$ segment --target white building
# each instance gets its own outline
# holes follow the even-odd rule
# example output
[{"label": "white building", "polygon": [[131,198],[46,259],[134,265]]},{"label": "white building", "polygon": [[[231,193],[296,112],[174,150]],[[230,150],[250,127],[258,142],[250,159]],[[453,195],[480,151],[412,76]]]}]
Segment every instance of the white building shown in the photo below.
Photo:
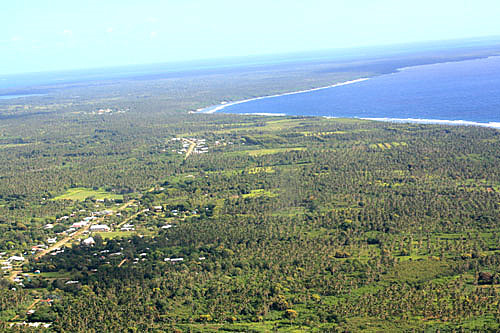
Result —
[{"label": "white building", "polygon": [[124,225],[119,229],[122,231],[131,231],[135,230],[134,225],[130,224],[126,224]]},{"label": "white building", "polygon": [[106,225],[93,225],[90,227],[90,231],[97,232],[106,232],[110,231],[110,227],[109,227]]},{"label": "white building", "polygon": [[85,226],[89,223],[85,221],[79,221],[81,222],[72,223],[74,224],[70,227],[75,228],[80,228]]},{"label": "white building", "polygon": [[20,256],[12,256],[8,258],[7,262],[11,263],[11,262],[15,261],[22,262],[25,260],[24,257]]},{"label": "white building", "polygon": [[93,238],[94,237],[90,237],[82,241],[83,244],[89,246],[95,244],[95,242]]}]

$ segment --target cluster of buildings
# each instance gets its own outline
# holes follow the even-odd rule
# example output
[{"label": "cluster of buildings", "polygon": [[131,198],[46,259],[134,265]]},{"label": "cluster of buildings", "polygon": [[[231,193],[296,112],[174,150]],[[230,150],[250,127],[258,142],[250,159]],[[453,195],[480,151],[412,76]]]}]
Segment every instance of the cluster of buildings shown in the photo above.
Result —
[{"label": "cluster of buildings", "polygon": [[[99,212],[95,212],[91,215],[93,216],[86,217],[81,221],[73,223],[70,228],[65,231],[65,233],[70,234],[80,228],[88,226],[91,222],[92,221],[97,219],[97,216],[104,216],[104,215],[108,216],[112,214],[113,212],[109,210],[104,210],[106,211]],[[93,232],[107,232],[111,230],[109,226],[102,224],[97,224],[95,225],[91,225],[90,227],[90,231]]]},{"label": "cluster of buildings", "polygon": [[165,258],[164,261],[167,262],[175,263],[176,262],[180,262],[184,260],[185,259],[181,257],[179,258]]},{"label": "cluster of buildings", "polygon": [[127,111],[125,110],[116,110],[109,108],[102,108],[95,111],[90,112],[90,114],[95,115],[108,115],[124,113]]},{"label": "cluster of buildings", "polygon": [[36,245],[32,246],[31,251],[32,254],[36,254],[34,253],[42,251],[48,248],[48,246],[44,244],[38,244],[40,245]]},{"label": "cluster of buildings", "polygon": [[[11,270],[13,265],[23,263],[25,260],[25,258],[21,256],[19,256],[13,255],[15,256],[10,256],[10,257],[3,261],[2,260],[1,267],[2,271],[4,271]],[[7,253],[3,252],[0,254],[0,258]]]},{"label": "cluster of buildings", "polygon": [[[175,137],[177,138],[172,138],[171,141],[182,141],[182,148],[176,152],[179,154],[183,154],[187,153],[189,147],[192,143],[196,144],[192,152],[194,154],[199,154],[208,153],[208,147],[205,139],[201,139],[191,138],[187,139],[183,138],[179,138]],[[177,150],[173,150],[174,152]]]},{"label": "cluster of buildings", "polygon": [[30,322],[22,321],[24,322],[15,323],[11,323],[10,326],[11,327],[15,326],[13,325],[20,326],[24,326],[38,328],[49,328],[52,324],[53,323],[35,322]]},{"label": "cluster of buildings", "polygon": [[208,153],[208,146],[206,146],[206,140],[204,139],[191,139],[192,141],[196,143],[196,145],[192,153],[195,154],[199,154]]},{"label": "cluster of buildings", "polygon": [[134,231],[135,229],[134,225],[130,224],[124,224],[120,229],[120,231]]}]

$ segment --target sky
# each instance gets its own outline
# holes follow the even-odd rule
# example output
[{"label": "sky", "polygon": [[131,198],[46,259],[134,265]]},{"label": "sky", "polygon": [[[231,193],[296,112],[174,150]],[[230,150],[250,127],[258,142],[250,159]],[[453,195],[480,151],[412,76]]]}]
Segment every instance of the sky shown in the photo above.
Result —
[{"label": "sky", "polygon": [[500,0],[253,0],[83,0],[16,0],[2,2],[0,13],[0,75],[19,73],[170,62],[238,56],[271,54],[417,42],[500,35]]}]

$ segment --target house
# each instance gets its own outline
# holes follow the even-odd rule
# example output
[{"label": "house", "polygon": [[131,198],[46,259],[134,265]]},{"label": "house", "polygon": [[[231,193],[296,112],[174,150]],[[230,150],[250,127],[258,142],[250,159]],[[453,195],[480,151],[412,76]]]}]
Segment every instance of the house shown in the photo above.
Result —
[{"label": "house", "polygon": [[83,244],[89,246],[95,244],[95,242],[93,238],[94,237],[90,237],[82,241]]},{"label": "house", "polygon": [[109,232],[111,228],[106,225],[93,225],[90,227],[90,231],[97,232]]},{"label": "house", "polygon": [[10,263],[14,261],[23,262],[25,260],[24,257],[20,256],[12,256],[8,258],[7,262]]},{"label": "house", "polygon": [[48,238],[47,241],[48,244],[53,244],[57,242],[57,238],[55,237],[53,238]]},{"label": "house", "polygon": [[44,229],[50,229],[54,228],[54,225],[52,224],[46,224],[44,227]]},{"label": "house", "polygon": [[161,206],[153,206],[154,211],[158,212],[161,211],[162,211],[163,207]]},{"label": "house", "polygon": [[77,229],[85,226],[89,223],[85,221],[81,221],[79,222],[73,223],[71,227]]},{"label": "house", "polygon": [[38,246],[32,246],[31,250],[33,254],[34,253],[37,251],[43,251],[43,249]]},{"label": "house", "polygon": [[170,262],[179,262],[185,260],[182,258],[170,258]]},{"label": "house", "polygon": [[34,322],[30,322],[22,321],[24,322],[12,323],[11,322],[10,327],[14,326],[25,326],[39,328],[39,327],[48,328],[52,325],[52,323]]},{"label": "house", "polygon": [[94,212],[94,214],[100,216],[104,215],[108,215],[109,216],[113,214],[113,211],[111,210],[102,210],[104,211]]},{"label": "house", "polygon": [[123,231],[131,231],[135,230],[134,225],[130,224],[126,224],[122,226],[120,230]]}]

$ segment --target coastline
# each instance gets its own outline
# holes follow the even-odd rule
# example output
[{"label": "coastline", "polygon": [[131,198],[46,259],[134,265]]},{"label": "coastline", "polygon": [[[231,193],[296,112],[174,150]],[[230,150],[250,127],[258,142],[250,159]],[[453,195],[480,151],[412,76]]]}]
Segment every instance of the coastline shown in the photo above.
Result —
[{"label": "coastline", "polygon": [[232,102],[224,103],[224,102],[218,105],[215,105],[204,108],[198,109],[195,113],[202,113],[211,114],[220,111],[229,106],[240,104],[252,101],[257,100],[273,98],[290,95],[306,93],[312,92],[320,90],[328,89],[340,86],[352,84],[368,80],[371,78],[360,78],[357,79],[341,82],[326,86],[296,91],[272,95],[263,96],[241,100]]},{"label": "coastline", "polygon": [[[440,119],[418,118],[375,117],[360,117],[355,115],[348,117],[335,117],[316,115],[311,117],[338,118],[345,118],[400,123],[432,124],[454,126],[473,126],[491,128],[500,130],[500,121],[496,121],[486,120],[486,122],[480,122],[471,120],[455,119]],[[321,87],[277,94],[252,98],[231,102],[223,102],[220,104],[198,109],[195,113],[204,113],[211,114],[223,110],[227,107],[252,101],[283,96],[305,93],[357,83],[381,76],[375,75],[372,77],[368,77],[351,80]],[[386,74],[382,74],[382,76],[393,74],[415,68],[450,63],[474,61],[480,59],[500,58],[500,55],[492,55],[485,57],[479,57],[471,59],[465,59],[461,60],[440,62],[397,68],[394,72]],[[244,115],[269,116],[291,116],[290,114],[282,113],[244,113]]]},{"label": "coastline", "polygon": [[356,118],[359,119],[375,121],[391,122],[400,123],[407,123],[430,124],[446,125],[461,126],[476,126],[492,128],[500,130],[500,122],[492,122],[484,123],[471,121],[461,120],[430,119],[409,118]]},{"label": "coastline", "polygon": [[451,60],[439,62],[434,62],[426,64],[407,66],[398,68],[393,72],[388,74],[392,74],[403,71],[409,70],[420,67],[437,65],[444,64],[451,64],[460,62],[464,62],[489,59],[493,58],[497,58],[500,57],[500,54],[496,54],[492,55],[479,57],[476,57],[468,59],[455,60]]},{"label": "coastline", "polygon": [[[283,93],[279,94],[262,96],[231,102],[222,102],[222,103],[198,109],[190,112],[194,113],[204,113],[211,114],[222,110],[229,106],[240,104],[252,101],[289,95],[305,93],[332,88],[345,85],[352,84],[368,80],[380,76],[394,74],[403,71],[424,66],[430,66],[440,64],[454,63],[459,62],[470,61],[500,57],[500,54],[492,54],[492,55],[472,57],[471,58],[451,60],[446,60],[433,62],[396,68],[389,73],[383,73],[369,77],[362,78],[341,82],[326,86]],[[439,122],[448,120],[435,120]],[[477,123],[481,125],[485,123]],[[278,115],[284,115],[283,113]]]}]

